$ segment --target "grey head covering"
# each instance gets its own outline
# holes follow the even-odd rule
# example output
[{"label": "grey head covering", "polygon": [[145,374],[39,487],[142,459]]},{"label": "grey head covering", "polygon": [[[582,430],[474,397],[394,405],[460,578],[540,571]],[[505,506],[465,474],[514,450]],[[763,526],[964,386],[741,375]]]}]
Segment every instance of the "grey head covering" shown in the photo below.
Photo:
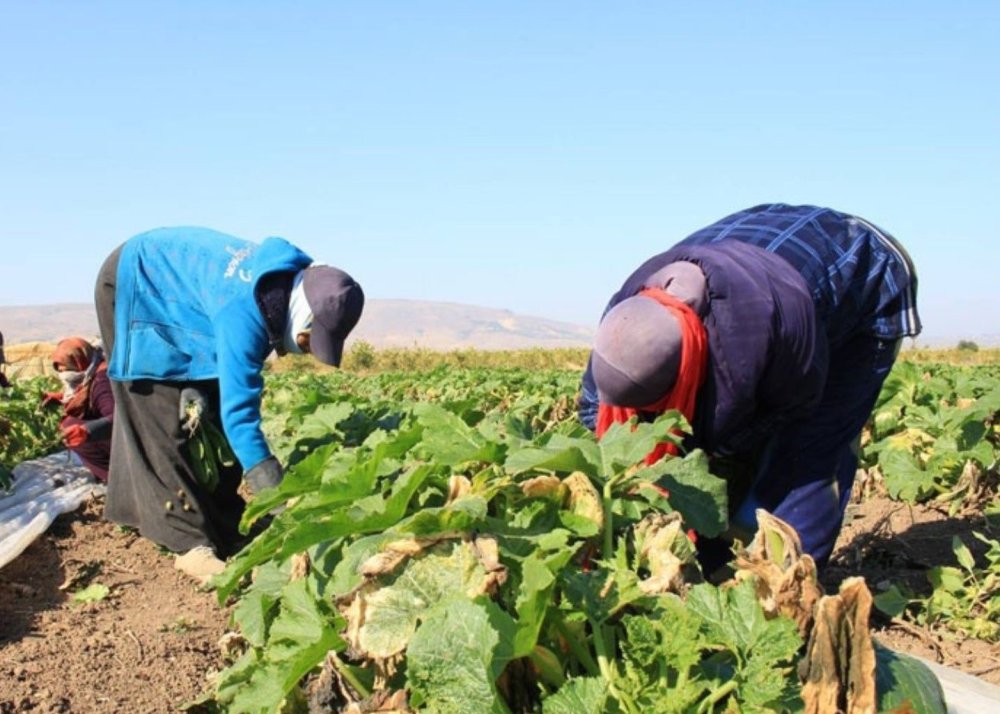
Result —
[{"label": "grey head covering", "polygon": [[681,353],[681,325],[672,312],[650,297],[636,295],[622,301],[606,314],[598,328],[592,353],[592,372],[601,402],[619,407],[638,408],[650,405],[664,397],[675,384]]},{"label": "grey head covering", "polygon": [[688,261],[676,261],[670,263],[651,275],[644,283],[646,287],[663,289],[684,302],[700,317],[704,317],[708,306],[707,282],[703,272],[696,264]]}]

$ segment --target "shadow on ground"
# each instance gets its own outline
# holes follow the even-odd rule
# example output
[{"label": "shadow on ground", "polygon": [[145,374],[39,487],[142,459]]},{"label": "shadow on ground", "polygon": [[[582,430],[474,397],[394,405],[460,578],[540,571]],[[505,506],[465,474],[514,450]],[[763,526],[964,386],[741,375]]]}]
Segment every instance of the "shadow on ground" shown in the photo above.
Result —
[{"label": "shadow on ground", "polygon": [[59,516],[48,530],[33,542],[20,556],[0,570],[0,611],[4,615],[0,620],[0,650],[7,644],[32,636],[42,636],[34,631],[39,615],[47,611],[61,608],[69,599],[67,593],[60,587],[67,583],[68,571],[60,543],[71,538],[77,528],[100,516],[86,512],[75,512]]},{"label": "shadow on ground", "polygon": [[875,518],[868,516],[863,521],[845,524],[845,532],[821,578],[827,591],[835,590],[844,577],[863,575],[874,590],[881,590],[889,584],[905,584],[918,593],[929,591],[926,573],[932,566],[957,565],[952,548],[953,538],[958,537],[972,551],[979,565],[985,567],[986,546],[972,535],[977,532],[996,539],[1000,533],[991,532],[985,517],[978,513],[954,517],[930,507],[913,507],[896,502]]}]

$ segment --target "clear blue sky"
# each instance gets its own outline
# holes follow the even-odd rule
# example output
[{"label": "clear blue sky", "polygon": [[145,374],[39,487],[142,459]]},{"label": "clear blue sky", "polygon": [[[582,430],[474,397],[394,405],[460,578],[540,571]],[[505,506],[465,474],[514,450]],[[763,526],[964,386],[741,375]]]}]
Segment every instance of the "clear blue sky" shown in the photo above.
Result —
[{"label": "clear blue sky", "polygon": [[634,266],[695,230],[734,210],[768,201],[823,204],[862,215],[893,233],[909,248],[921,275],[920,300],[927,335],[1000,333],[998,208],[1000,197],[1000,3],[996,2],[374,2],[0,2],[0,305],[89,301],[96,271],[108,251],[136,232],[163,225],[204,225],[255,240],[278,234],[355,275],[373,298],[444,299],[594,325],[606,300]]}]

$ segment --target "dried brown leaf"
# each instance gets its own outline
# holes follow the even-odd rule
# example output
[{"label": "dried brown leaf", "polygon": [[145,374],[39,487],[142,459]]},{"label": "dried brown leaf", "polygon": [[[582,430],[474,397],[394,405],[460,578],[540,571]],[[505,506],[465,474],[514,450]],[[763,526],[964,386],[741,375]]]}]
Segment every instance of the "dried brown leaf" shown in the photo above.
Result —
[{"label": "dried brown leaf", "polygon": [[649,514],[636,527],[636,538],[640,564],[649,570],[650,575],[638,583],[643,593],[652,594],[680,591],[684,583],[683,570],[687,560],[679,556],[677,551],[690,550],[693,554],[693,548],[677,548],[679,537],[689,542],[683,528],[682,518],[679,513],[674,512],[667,514]]},{"label": "dried brown leaf", "polygon": [[310,559],[307,552],[302,552],[292,556],[291,561],[290,574],[289,579],[293,581],[302,579],[308,574],[310,566]]},{"label": "dried brown leaf", "polygon": [[588,476],[582,472],[577,471],[566,477],[562,483],[568,490],[565,503],[566,507],[574,513],[592,520],[602,530],[604,526],[604,513],[600,495]]},{"label": "dried brown leaf", "polygon": [[791,618],[796,622],[803,637],[808,635],[813,619],[816,604],[823,593],[818,581],[816,566],[811,556],[803,553],[799,536],[792,527],[780,519],[762,510],[757,510],[758,529],[749,547],[737,556],[735,578],[738,582],[747,579],[753,579],[757,596],[767,617],[771,618],[781,615]]},{"label": "dried brown leaf", "polygon": [[450,503],[470,493],[472,486],[470,479],[462,475],[454,474],[449,479],[449,489],[447,502]]},{"label": "dried brown leaf", "polygon": [[553,475],[543,475],[528,479],[520,483],[521,490],[524,495],[529,498],[548,498],[562,504],[568,493],[568,492],[561,479]]},{"label": "dried brown leaf", "polygon": [[822,597],[816,607],[815,623],[809,641],[806,656],[800,664],[800,676],[803,680],[802,695],[806,714],[825,714],[829,712],[844,712],[848,714],[874,714],[877,702],[875,684],[875,656],[869,629],[869,621],[872,599],[863,578],[848,578],[842,585],[837,595]]}]

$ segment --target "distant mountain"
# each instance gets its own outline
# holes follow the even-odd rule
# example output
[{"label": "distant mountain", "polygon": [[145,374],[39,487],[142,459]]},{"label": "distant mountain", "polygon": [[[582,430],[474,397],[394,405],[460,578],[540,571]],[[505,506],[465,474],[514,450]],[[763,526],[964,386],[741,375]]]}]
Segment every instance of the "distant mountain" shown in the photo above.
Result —
[{"label": "distant mountain", "polygon": [[906,347],[929,348],[933,349],[946,348],[955,348],[960,341],[970,341],[983,348],[995,348],[1000,347],[1000,333],[973,333],[957,336],[938,333],[930,333],[924,332],[914,340],[907,339],[903,342]]},{"label": "distant mountain", "polygon": [[440,350],[468,347],[490,350],[542,347],[576,347],[589,345],[593,336],[593,329],[569,323],[516,314],[507,310],[451,303],[395,299],[373,300],[366,302],[364,316],[351,337],[369,342],[377,347],[406,347],[417,346]]},{"label": "distant mountain", "polygon": [[88,303],[64,303],[38,306],[0,306],[0,331],[3,335],[5,345],[9,345],[30,342],[54,342],[69,336],[96,337],[99,333],[95,309],[93,305]]},{"label": "distant mountain", "polygon": [[[362,319],[348,341],[363,340],[377,347],[421,347],[439,350],[469,347],[487,350],[588,346],[591,341],[594,329],[574,324],[517,314],[506,310],[450,303],[391,299],[368,299]],[[0,329],[7,345],[34,341],[53,342],[70,335],[95,336],[99,333],[94,306],[85,302],[35,306],[0,306]]]}]

